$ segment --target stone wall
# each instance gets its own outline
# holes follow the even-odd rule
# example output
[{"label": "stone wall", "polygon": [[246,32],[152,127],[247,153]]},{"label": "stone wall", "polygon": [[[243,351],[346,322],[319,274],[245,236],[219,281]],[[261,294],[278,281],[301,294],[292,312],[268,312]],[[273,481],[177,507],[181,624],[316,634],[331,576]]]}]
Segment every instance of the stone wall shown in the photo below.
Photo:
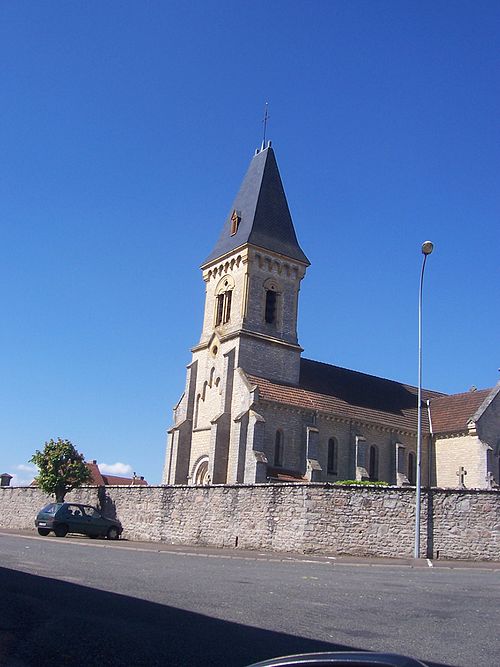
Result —
[{"label": "stone wall", "polygon": [[[199,545],[287,552],[320,553],[334,555],[409,557],[413,556],[415,492],[413,488],[389,487],[336,487],[324,484],[252,485],[196,487],[181,486],[84,488],[69,494],[66,499],[100,505],[109,516],[116,515],[124,525],[124,539],[164,541],[172,544]],[[447,559],[499,560],[500,534],[500,495],[499,491],[449,490],[436,489],[422,494],[421,534],[422,556]],[[0,528],[33,528],[34,514],[50,499],[38,489],[0,487]]]}]

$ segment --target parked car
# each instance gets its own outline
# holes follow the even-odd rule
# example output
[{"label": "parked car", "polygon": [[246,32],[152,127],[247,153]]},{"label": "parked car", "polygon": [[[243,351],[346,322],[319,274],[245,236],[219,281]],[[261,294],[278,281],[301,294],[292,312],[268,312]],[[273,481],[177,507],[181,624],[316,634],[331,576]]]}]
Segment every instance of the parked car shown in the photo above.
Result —
[{"label": "parked car", "polygon": [[40,535],[47,536],[52,530],[57,537],[65,537],[67,533],[76,533],[86,535],[92,538],[103,537],[114,540],[119,539],[123,529],[121,524],[118,520],[105,517],[93,506],[76,503],[68,503],[50,503],[39,512],[35,520],[35,525]]}]

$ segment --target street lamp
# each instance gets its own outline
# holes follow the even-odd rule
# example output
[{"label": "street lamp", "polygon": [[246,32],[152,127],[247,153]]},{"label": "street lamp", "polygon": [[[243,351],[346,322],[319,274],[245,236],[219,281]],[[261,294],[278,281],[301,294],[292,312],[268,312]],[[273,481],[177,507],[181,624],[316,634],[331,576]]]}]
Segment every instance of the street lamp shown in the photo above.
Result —
[{"label": "street lamp", "polygon": [[422,438],[421,409],[422,373],[422,302],[424,273],[427,256],[431,254],[434,247],[432,241],[425,241],[422,245],[421,249],[423,256],[420,278],[419,291],[418,320],[418,388],[417,411],[417,446],[416,479],[415,538],[414,558],[418,559],[420,556],[420,520],[421,498],[421,442]]}]

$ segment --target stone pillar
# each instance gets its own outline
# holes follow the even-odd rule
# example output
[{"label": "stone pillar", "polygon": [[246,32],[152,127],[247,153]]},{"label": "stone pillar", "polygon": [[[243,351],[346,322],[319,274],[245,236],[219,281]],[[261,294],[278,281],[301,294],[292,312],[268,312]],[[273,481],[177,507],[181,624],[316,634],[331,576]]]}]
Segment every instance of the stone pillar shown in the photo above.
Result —
[{"label": "stone pillar", "polygon": [[310,482],[321,481],[321,477],[322,469],[318,459],[319,453],[319,430],[314,426],[307,426],[306,445],[306,477]]},{"label": "stone pillar", "polygon": [[168,431],[169,436],[164,477],[164,483],[171,484],[187,484],[189,476],[189,468],[191,448],[191,444],[192,424],[191,420],[185,420]]},{"label": "stone pillar", "polygon": [[228,483],[243,483],[245,476],[245,465],[249,415],[248,410],[235,417],[231,425],[230,443],[228,469]]},{"label": "stone pillar", "polygon": [[367,448],[365,439],[363,436],[355,435],[355,477],[356,481],[361,481],[370,477],[366,468],[366,458]]},{"label": "stone pillar", "polygon": [[405,446],[400,443],[395,443],[395,455],[396,485],[401,486],[410,484],[408,478],[406,474],[405,461]]},{"label": "stone pillar", "polygon": [[267,482],[267,458],[264,451],[265,418],[251,409],[248,415],[247,444],[247,453],[245,467],[244,482],[249,484]]},{"label": "stone pillar", "polygon": [[228,352],[224,354],[224,369],[222,375],[222,395],[223,399],[222,412],[212,420],[210,445],[209,468],[209,472],[210,478],[214,484],[223,484],[227,482],[231,424],[230,423],[232,404],[232,397],[234,380],[235,348],[231,348]]}]

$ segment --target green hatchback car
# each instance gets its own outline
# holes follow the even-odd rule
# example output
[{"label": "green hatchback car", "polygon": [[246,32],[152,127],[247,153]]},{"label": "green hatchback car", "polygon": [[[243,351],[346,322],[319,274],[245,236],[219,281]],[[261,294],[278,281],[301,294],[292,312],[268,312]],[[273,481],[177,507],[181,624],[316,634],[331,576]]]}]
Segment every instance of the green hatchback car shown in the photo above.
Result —
[{"label": "green hatchback car", "polygon": [[35,525],[40,535],[47,536],[52,530],[57,537],[64,537],[69,533],[74,533],[86,535],[92,538],[103,537],[113,540],[119,539],[123,529],[121,523],[117,520],[104,517],[95,507],[76,503],[50,503],[39,512],[35,520]]}]

